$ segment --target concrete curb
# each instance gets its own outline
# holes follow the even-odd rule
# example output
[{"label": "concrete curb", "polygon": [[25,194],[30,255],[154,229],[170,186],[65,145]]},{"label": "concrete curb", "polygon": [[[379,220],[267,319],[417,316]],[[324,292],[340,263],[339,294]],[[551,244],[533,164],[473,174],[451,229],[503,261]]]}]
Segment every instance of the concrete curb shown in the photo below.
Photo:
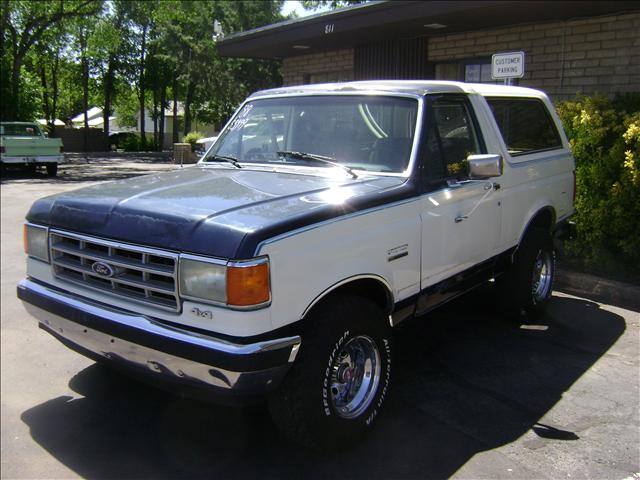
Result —
[{"label": "concrete curb", "polygon": [[640,312],[640,286],[599,277],[590,274],[558,268],[555,281],[555,289],[561,292],[598,301],[633,310]]}]

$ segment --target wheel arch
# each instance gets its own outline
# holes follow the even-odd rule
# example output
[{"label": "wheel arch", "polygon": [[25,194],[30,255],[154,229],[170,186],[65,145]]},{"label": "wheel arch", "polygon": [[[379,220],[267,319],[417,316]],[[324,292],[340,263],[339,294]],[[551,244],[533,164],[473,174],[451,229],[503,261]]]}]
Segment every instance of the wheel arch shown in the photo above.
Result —
[{"label": "wheel arch", "polygon": [[368,298],[378,305],[382,310],[386,317],[390,315],[393,309],[394,301],[393,291],[390,285],[383,277],[373,274],[362,274],[346,278],[336,283],[319,294],[306,308],[303,313],[301,318],[306,319],[308,316],[319,303],[329,300],[332,296],[342,294],[350,294]]},{"label": "wheel arch", "polygon": [[528,233],[532,228],[543,228],[550,232],[555,224],[556,220],[556,214],[555,210],[552,206],[548,205],[536,209],[530,216],[523,229],[518,242],[518,246],[522,244],[522,242]]}]

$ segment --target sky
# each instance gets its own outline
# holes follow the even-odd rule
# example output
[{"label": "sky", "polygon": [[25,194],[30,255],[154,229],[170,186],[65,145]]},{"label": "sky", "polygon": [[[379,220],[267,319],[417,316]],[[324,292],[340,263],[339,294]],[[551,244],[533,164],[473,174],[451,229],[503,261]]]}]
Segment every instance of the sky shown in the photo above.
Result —
[{"label": "sky", "polygon": [[330,8],[326,7],[316,10],[305,10],[300,1],[294,0],[296,1],[285,1],[283,6],[281,10],[281,13],[286,16],[295,11],[298,17],[303,17],[324,11],[328,10]]}]

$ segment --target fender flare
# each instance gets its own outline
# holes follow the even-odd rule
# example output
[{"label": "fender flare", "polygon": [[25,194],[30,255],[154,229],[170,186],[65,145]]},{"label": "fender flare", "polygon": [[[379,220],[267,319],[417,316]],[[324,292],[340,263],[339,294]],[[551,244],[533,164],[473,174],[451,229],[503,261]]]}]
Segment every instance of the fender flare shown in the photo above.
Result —
[{"label": "fender flare", "polygon": [[555,209],[550,205],[547,204],[542,206],[536,206],[529,211],[529,215],[519,237],[518,242],[512,255],[512,259],[527,234],[531,226],[536,220],[539,216],[539,215],[548,213],[551,217],[551,221],[550,226],[551,228],[555,224],[556,216]]},{"label": "fender flare", "polygon": [[323,299],[339,288],[354,282],[365,279],[374,280],[383,286],[386,292],[388,308],[385,314],[389,316],[395,303],[394,299],[393,290],[388,281],[381,276],[376,274],[358,274],[346,278],[335,283],[323,291],[314,298],[305,309],[300,318],[304,319],[313,308],[316,305]]}]

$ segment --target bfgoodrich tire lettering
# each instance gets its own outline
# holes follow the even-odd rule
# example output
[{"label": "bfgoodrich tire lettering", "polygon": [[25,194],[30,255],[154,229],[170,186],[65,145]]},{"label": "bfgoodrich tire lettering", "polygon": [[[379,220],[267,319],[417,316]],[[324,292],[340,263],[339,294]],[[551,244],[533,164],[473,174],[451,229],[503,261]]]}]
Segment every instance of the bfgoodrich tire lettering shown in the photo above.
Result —
[{"label": "bfgoodrich tire lettering", "polygon": [[329,449],[361,434],[373,425],[381,410],[388,392],[391,379],[392,351],[391,330],[378,306],[368,299],[348,296],[336,296],[316,308],[308,320],[298,358],[282,385],[270,400],[270,409],[275,422],[287,436],[297,442],[316,449]]}]

